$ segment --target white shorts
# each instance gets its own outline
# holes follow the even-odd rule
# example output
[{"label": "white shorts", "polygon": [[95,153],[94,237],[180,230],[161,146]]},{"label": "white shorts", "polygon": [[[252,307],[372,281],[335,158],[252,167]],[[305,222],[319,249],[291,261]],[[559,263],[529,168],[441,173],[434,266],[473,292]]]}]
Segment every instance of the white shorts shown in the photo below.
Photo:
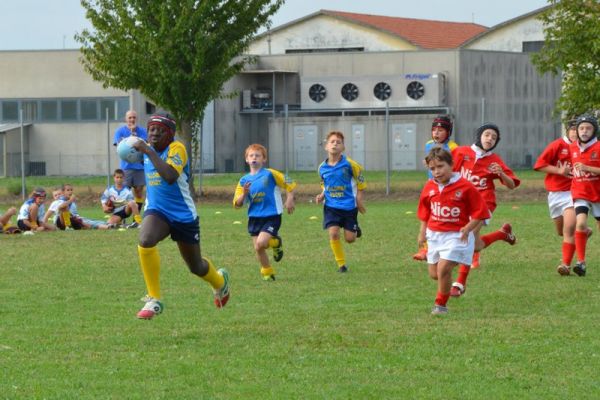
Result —
[{"label": "white shorts", "polygon": [[427,256],[427,262],[430,264],[435,264],[441,259],[452,261],[462,264],[471,265],[475,246],[475,238],[473,233],[469,233],[467,242],[460,241],[460,232],[437,232],[427,229],[426,234],[428,247]]},{"label": "white shorts", "polygon": [[600,203],[593,203],[589,201],[581,199],[577,199],[575,200],[574,201],[574,206],[575,208],[580,207],[585,207],[589,210],[590,210],[592,215],[596,218],[600,218]]},{"label": "white shorts", "polygon": [[552,191],[548,193],[548,204],[551,218],[554,219],[562,216],[565,210],[573,207],[573,202],[570,191]]}]

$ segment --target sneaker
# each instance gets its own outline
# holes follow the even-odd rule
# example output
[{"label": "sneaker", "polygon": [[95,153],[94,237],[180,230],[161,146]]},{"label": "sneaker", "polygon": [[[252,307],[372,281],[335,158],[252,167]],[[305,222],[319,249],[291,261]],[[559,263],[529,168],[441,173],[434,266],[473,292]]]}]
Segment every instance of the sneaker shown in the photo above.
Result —
[{"label": "sneaker", "polygon": [[273,274],[270,275],[263,275],[262,278],[264,281],[275,281],[275,275]]},{"label": "sneaker", "polygon": [[432,315],[443,315],[448,314],[448,308],[445,306],[443,306],[435,304],[432,309],[431,312]]},{"label": "sneaker", "polygon": [[574,267],[573,270],[573,272],[579,276],[585,276],[586,274],[586,266],[585,261],[578,261]]},{"label": "sneaker", "polygon": [[137,314],[137,318],[142,319],[147,319],[147,320],[151,319],[156,315],[162,313],[164,307],[162,303],[156,299],[152,298],[146,302],[144,306]]},{"label": "sneaker", "polygon": [[135,229],[140,227],[140,224],[135,221],[134,222],[126,226],[126,229]]},{"label": "sneaker", "polygon": [[504,223],[506,224],[503,224],[500,230],[502,232],[505,234],[505,238],[503,240],[510,244],[510,245],[514,245],[516,242],[516,238],[512,231],[512,226],[508,223]]},{"label": "sneaker", "polygon": [[570,274],[570,267],[566,265],[562,264],[561,264],[557,267],[557,271],[560,275],[565,276],[571,275]]},{"label": "sneaker", "polygon": [[464,285],[458,282],[454,282],[456,283],[453,283],[450,291],[450,296],[453,297],[459,297],[463,295],[466,289]]},{"label": "sneaker", "polygon": [[417,261],[426,261],[427,259],[427,250],[426,248],[422,248],[416,253],[412,256],[413,259]]},{"label": "sneaker", "polygon": [[340,267],[339,266],[338,271],[340,273],[344,273],[348,272],[348,268],[344,265]]},{"label": "sneaker", "polygon": [[140,298],[140,301],[144,303],[146,303],[154,299],[148,294],[145,294],[144,296]]},{"label": "sneaker", "polygon": [[362,236],[362,230],[361,228],[357,226],[356,235],[357,238],[361,238]]},{"label": "sneaker", "polygon": [[273,248],[273,258],[275,262],[279,262],[283,257],[284,251],[283,253],[282,245],[282,241],[281,237],[277,236],[274,236],[279,240],[279,244],[278,246]]},{"label": "sneaker", "polygon": [[479,252],[474,252],[474,254],[472,260],[471,267],[472,269],[476,269],[480,267],[480,257],[481,253]]},{"label": "sneaker", "polygon": [[230,295],[229,280],[229,273],[223,268],[221,268],[216,272],[224,277],[224,285],[219,289],[213,289],[214,295],[214,301],[216,308],[220,308],[224,307],[227,303],[229,299]]}]

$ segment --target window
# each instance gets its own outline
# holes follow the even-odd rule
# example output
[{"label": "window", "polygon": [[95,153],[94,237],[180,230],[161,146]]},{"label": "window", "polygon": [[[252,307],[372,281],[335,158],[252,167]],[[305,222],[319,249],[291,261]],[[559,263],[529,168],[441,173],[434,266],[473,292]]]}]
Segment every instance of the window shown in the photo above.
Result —
[{"label": "window", "polygon": [[23,101],[22,100],[21,105],[23,112],[23,120],[26,121],[34,121],[38,119],[38,101],[28,100],[27,101]]},{"label": "window", "polygon": [[77,110],[77,100],[60,100],[61,108],[61,121],[75,121],[78,119]]},{"label": "window", "polygon": [[129,97],[125,97],[121,98],[117,98],[117,113],[116,120],[124,120],[126,112],[130,109],[129,101]]},{"label": "window", "polygon": [[106,119],[106,114],[108,109],[108,116],[109,120],[115,120],[118,118],[115,114],[115,100],[106,100],[106,99],[100,101],[100,109],[101,119],[104,120]]},{"label": "window", "polygon": [[98,120],[98,111],[97,107],[98,103],[97,100],[91,100],[87,99],[85,100],[81,100],[80,104],[81,106],[81,120]]},{"label": "window", "polygon": [[526,53],[531,52],[538,52],[541,50],[545,43],[544,41],[525,41],[523,42],[522,43],[522,52]]},{"label": "window", "polygon": [[45,121],[54,121],[58,120],[58,102],[55,100],[51,101],[43,100],[41,103],[41,119]]},{"label": "window", "polygon": [[18,121],[19,119],[18,105],[18,101],[2,101],[2,120],[5,121]]}]

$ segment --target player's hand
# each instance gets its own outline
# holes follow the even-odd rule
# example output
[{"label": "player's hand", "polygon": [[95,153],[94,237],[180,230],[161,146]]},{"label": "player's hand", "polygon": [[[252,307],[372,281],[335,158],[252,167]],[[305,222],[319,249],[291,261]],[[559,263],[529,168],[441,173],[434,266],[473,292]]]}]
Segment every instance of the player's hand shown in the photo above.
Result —
[{"label": "player's hand", "polygon": [[247,195],[248,194],[250,190],[251,182],[246,182],[243,187],[243,191],[244,195]]},{"label": "player's hand", "polygon": [[459,230],[460,234],[460,239],[461,241],[466,243],[468,240],[469,230],[468,230],[464,227],[463,227]]},{"label": "player's hand", "polygon": [[568,165],[564,165],[558,168],[558,174],[567,177],[572,177],[572,170],[570,166]]},{"label": "player's hand", "polygon": [[144,140],[140,139],[139,139],[132,144],[132,147],[141,152],[145,154],[148,154],[151,150],[150,146]]},{"label": "player's hand", "polygon": [[503,173],[503,170],[501,166],[497,163],[491,163],[489,167],[489,171],[495,174],[499,175]]},{"label": "player's hand", "polygon": [[284,206],[286,209],[288,213],[288,214],[292,214],[295,210],[295,203],[292,199],[292,201],[286,200],[286,202]]},{"label": "player's hand", "polygon": [[587,165],[584,164],[580,162],[578,162],[573,165],[574,169],[581,172],[585,172],[588,171]]},{"label": "player's hand", "polygon": [[425,247],[426,243],[426,238],[425,234],[420,234],[419,233],[417,242],[418,248],[419,249],[421,249]]},{"label": "player's hand", "polygon": [[318,204],[322,202],[324,198],[324,194],[323,192],[321,193],[317,195],[316,194],[315,200],[316,204]]},{"label": "player's hand", "polygon": [[367,211],[364,205],[362,204],[357,204],[358,211],[362,214],[366,214],[366,210]]}]

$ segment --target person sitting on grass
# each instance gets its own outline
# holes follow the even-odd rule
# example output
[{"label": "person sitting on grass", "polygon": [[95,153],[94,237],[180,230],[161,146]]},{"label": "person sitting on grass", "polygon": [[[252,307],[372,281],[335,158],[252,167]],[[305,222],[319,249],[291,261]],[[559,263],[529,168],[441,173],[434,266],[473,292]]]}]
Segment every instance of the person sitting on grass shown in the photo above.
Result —
[{"label": "person sitting on grass", "polygon": [[45,208],[46,192],[43,188],[39,187],[33,191],[28,199],[24,202],[19,211],[17,222],[18,228],[23,232],[29,232],[54,231],[56,228],[52,225],[42,220],[45,213]]},{"label": "person sitting on grass", "polygon": [[101,197],[101,204],[104,213],[111,215],[108,221],[108,225],[119,225],[129,216],[133,215],[134,222],[126,226],[127,229],[139,228],[142,220],[138,207],[131,189],[124,184],[125,172],[120,169],[116,169],[113,174],[113,178],[114,184],[105,190]]},{"label": "person sitting on grass", "polygon": [[4,214],[0,214],[0,232],[3,232],[7,234],[11,234],[22,233],[19,228],[10,224],[10,220],[13,215],[16,215],[17,211],[15,207],[10,207]]}]

